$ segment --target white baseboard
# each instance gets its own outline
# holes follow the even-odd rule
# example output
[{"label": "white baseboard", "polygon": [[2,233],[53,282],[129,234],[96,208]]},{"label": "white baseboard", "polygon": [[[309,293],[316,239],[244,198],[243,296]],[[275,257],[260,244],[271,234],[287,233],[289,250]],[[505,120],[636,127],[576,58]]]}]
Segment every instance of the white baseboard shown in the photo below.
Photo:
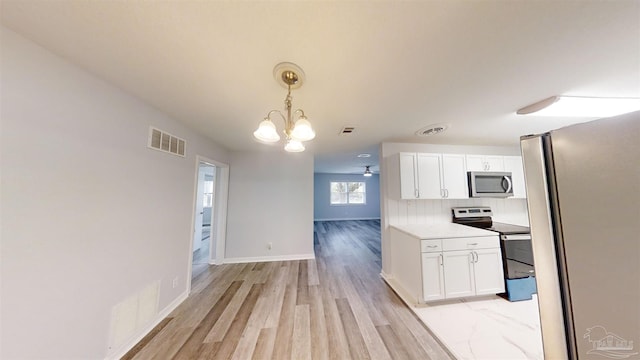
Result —
[{"label": "white baseboard", "polygon": [[315,259],[315,253],[309,254],[303,254],[283,255],[277,256],[255,257],[227,258],[226,257],[223,261],[225,264],[230,263],[241,263],[262,262],[285,261]]},{"label": "white baseboard", "polygon": [[380,274],[383,279],[409,308],[418,307],[421,305],[419,300],[413,296],[400,285],[395,279],[392,275],[386,274],[383,270]]},{"label": "white baseboard", "polygon": [[366,217],[364,218],[338,218],[318,219],[314,219],[314,221],[348,221],[367,220],[380,220],[380,217]]},{"label": "white baseboard", "polygon": [[384,270],[381,270],[380,276],[386,281],[389,279],[393,279],[393,276],[384,272]]},{"label": "white baseboard", "polygon": [[164,319],[184,301],[188,298],[190,292],[185,291],[161,311],[157,315],[155,319],[135,337],[130,341],[124,345],[119,348],[112,351],[105,358],[105,360],[115,360],[121,358],[128,352],[150,332]]}]

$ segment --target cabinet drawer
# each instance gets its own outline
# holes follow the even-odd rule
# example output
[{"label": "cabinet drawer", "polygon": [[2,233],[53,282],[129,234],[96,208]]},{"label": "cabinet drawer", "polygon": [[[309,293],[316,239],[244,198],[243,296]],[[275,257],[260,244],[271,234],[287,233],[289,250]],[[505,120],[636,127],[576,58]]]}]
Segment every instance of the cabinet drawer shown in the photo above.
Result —
[{"label": "cabinet drawer", "polygon": [[443,240],[442,246],[444,251],[467,250],[489,248],[498,248],[500,247],[498,234],[494,236],[477,237],[461,238],[455,238],[447,239]]},{"label": "cabinet drawer", "polygon": [[442,250],[442,240],[421,240],[421,252],[441,252]]}]

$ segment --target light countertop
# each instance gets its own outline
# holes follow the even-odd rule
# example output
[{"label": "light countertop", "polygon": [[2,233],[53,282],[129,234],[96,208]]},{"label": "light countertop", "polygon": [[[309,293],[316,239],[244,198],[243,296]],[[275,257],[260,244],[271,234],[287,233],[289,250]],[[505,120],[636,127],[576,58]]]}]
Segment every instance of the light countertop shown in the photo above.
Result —
[{"label": "light countertop", "polygon": [[450,223],[441,223],[437,224],[429,224],[431,225],[421,224],[391,225],[390,226],[418,239],[432,239],[455,238],[471,237],[492,236],[497,236],[498,233],[486,230],[458,224]]}]

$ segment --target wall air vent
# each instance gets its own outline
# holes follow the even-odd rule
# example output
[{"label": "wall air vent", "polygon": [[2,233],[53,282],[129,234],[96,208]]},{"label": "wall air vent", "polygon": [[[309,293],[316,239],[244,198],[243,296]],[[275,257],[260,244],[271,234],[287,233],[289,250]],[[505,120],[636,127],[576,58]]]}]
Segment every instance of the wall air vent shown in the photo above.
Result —
[{"label": "wall air vent", "polygon": [[345,127],[340,131],[340,135],[350,135],[354,132],[355,128],[353,127]]},{"label": "wall air vent", "polygon": [[416,135],[421,136],[430,136],[437,135],[442,133],[448,129],[449,125],[445,124],[433,124],[435,125],[430,125],[419,130],[415,132]]},{"label": "wall air vent", "polygon": [[185,140],[172,135],[168,133],[153,127],[150,127],[149,135],[148,140],[148,146],[149,148],[169,153],[180,156],[185,157],[186,151],[186,144]]}]

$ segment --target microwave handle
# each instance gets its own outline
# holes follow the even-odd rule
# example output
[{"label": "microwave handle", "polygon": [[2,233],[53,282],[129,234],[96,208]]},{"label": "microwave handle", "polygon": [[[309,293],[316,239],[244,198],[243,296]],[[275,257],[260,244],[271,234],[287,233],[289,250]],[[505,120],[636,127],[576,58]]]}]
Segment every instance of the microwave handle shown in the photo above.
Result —
[{"label": "microwave handle", "polygon": [[509,194],[512,188],[512,182],[509,176],[504,176],[503,179],[504,181],[505,179],[508,185],[507,189],[504,190],[506,190],[505,192]]}]

